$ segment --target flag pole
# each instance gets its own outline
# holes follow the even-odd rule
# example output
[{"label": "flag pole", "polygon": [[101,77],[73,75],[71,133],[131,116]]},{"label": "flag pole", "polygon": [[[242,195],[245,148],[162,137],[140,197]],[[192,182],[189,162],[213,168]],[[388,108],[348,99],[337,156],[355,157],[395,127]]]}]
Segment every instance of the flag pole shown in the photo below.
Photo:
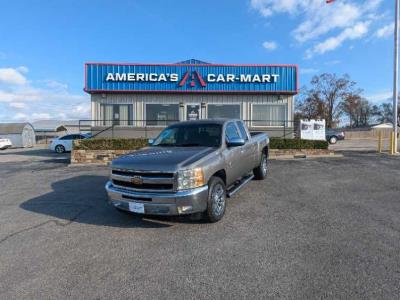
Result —
[{"label": "flag pole", "polygon": [[399,13],[399,0],[395,0],[395,16],[394,39],[394,71],[393,94],[393,120],[394,142],[394,147],[393,152],[397,154],[397,149],[398,141],[397,137],[398,131],[397,120],[398,122],[398,49],[399,43],[398,39],[399,31],[398,17]]}]

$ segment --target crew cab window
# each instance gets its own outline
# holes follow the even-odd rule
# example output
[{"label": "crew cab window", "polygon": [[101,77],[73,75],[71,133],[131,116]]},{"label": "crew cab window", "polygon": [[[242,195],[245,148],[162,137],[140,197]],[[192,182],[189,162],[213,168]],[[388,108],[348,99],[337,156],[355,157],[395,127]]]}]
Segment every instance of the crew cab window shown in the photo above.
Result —
[{"label": "crew cab window", "polygon": [[238,121],[236,123],[240,131],[241,136],[246,142],[248,139],[248,135],[246,130],[242,122]]},{"label": "crew cab window", "polygon": [[228,123],[226,129],[226,140],[229,141],[233,140],[234,139],[240,139],[240,136],[238,132],[237,128],[234,123]]}]

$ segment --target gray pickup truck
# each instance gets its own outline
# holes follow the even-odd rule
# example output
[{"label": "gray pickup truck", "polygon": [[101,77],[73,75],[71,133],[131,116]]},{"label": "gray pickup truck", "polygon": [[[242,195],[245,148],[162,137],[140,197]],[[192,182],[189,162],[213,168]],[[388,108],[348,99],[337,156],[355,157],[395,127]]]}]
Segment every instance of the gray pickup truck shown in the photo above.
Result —
[{"label": "gray pickup truck", "polygon": [[242,120],[209,120],[189,121],[173,124],[162,131],[156,139],[148,141],[150,146],[120,157],[112,161],[109,180],[106,185],[106,189],[110,203],[118,209],[141,214],[158,215],[176,215],[199,214],[206,217],[210,222],[217,222],[224,216],[226,205],[226,198],[231,196],[252,179],[264,179],[267,174],[267,166],[269,139],[265,133],[250,133]]}]

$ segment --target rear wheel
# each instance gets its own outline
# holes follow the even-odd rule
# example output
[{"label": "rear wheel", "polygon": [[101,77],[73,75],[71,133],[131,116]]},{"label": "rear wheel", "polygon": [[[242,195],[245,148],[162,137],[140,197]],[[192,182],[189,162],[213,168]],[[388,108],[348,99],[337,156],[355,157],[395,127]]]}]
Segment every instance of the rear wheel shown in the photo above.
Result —
[{"label": "rear wheel", "polygon": [[331,138],[330,136],[329,143],[332,144],[336,144],[337,140],[337,137],[336,136],[332,136]]},{"label": "rear wheel", "polygon": [[224,215],[226,207],[226,188],[224,183],[222,179],[218,177],[212,177],[209,182],[209,188],[208,203],[206,213],[207,220],[210,222],[216,222],[222,219]]},{"label": "rear wheel", "polygon": [[255,177],[255,179],[260,180],[262,180],[266,178],[267,177],[268,169],[268,161],[267,157],[265,153],[262,153],[260,163],[260,165],[254,169],[253,168],[253,173]]},{"label": "rear wheel", "polygon": [[55,152],[58,153],[64,153],[65,151],[65,147],[62,145],[57,145],[55,148]]}]

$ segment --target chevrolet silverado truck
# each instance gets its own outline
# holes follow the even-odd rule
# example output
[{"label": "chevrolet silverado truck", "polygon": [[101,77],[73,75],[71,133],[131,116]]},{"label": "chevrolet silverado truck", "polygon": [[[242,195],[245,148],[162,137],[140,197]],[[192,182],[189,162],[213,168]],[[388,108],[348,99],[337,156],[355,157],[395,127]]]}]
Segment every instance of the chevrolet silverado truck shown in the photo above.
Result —
[{"label": "chevrolet silverado truck", "polygon": [[180,215],[197,214],[205,217],[211,222],[219,221],[225,213],[227,197],[230,197],[253,178],[261,180],[267,176],[268,168],[268,156],[269,138],[265,133],[249,132],[242,120],[204,120],[180,122],[172,125],[163,130],[155,140],[149,140],[149,146],[120,157],[112,161],[110,168],[110,179],[105,186],[108,196],[109,202],[118,209],[141,214],[158,215]]}]

